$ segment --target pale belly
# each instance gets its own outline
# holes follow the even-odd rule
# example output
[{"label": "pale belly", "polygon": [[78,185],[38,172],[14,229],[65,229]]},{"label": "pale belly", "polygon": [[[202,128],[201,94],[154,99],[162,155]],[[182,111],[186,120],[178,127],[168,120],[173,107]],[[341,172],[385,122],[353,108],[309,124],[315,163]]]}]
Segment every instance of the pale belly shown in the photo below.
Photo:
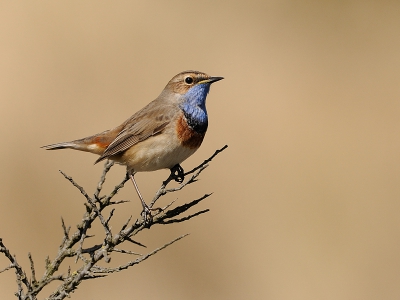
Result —
[{"label": "pale belly", "polygon": [[111,159],[127,166],[127,170],[136,172],[153,171],[161,169],[170,168],[181,163],[194,153],[197,149],[193,149],[182,146],[179,140],[173,135],[161,134],[159,135],[153,136],[133,146],[124,152],[121,156],[115,157],[111,157]]}]

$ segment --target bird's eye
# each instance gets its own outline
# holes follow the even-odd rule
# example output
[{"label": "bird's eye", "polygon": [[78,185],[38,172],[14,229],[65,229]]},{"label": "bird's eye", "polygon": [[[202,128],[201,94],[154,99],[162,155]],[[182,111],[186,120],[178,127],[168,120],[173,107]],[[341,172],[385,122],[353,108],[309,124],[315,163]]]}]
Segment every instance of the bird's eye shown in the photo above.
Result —
[{"label": "bird's eye", "polygon": [[185,83],[188,84],[192,84],[194,80],[193,79],[192,77],[186,77],[185,79]]}]

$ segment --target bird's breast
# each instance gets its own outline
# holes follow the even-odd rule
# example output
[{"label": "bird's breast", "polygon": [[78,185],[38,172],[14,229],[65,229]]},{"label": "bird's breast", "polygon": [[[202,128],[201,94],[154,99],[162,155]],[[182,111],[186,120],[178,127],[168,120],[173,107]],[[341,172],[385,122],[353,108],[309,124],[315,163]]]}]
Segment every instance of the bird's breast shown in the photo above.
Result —
[{"label": "bird's breast", "polygon": [[178,118],[176,122],[176,132],[178,139],[180,142],[182,146],[192,149],[197,149],[201,144],[204,138],[205,134],[205,132],[200,133],[191,128],[188,123],[186,118],[183,113],[178,117]]}]

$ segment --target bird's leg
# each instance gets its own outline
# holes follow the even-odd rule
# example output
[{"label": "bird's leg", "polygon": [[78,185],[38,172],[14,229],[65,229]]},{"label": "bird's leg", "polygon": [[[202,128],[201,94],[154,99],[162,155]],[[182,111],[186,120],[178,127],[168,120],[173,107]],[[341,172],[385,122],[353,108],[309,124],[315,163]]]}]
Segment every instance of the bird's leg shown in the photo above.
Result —
[{"label": "bird's leg", "polygon": [[171,175],[170,175],[176,182],[181,183],[184,181],[184,171],[180,164],[176,164],[175,166],[170,169],[171,173]]},{"label": "bird's leg", "polygon": [[145,202],[140,192],[137,184],[134,178],[134,174],[131,174],[129,175],[132,181],[139,198],[141,202],[143,209],[142,214],[144,218],[144,222],[147,223],[148,219],[150,222],[152,219],[151,211],[147,204]]}]

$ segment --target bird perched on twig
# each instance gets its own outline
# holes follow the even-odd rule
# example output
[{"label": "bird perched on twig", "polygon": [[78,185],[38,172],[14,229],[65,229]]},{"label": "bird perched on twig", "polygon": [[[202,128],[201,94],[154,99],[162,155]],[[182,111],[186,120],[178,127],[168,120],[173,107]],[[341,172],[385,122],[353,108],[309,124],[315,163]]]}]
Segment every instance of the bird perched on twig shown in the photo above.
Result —
[{"label": "bird perched on twig", "polygon": [[169,168],[175,176],[175,180],[179,182],[183,181],[184,172],[180,164],[199,148],[204,138],[208,125],[208,116],[206,108],[206,99],[211,84],[224,78],[222,77],[212,77],[204,73],[196,71],[186,71],[178,74],[172,78],[158,97],[133,115],[120,125],[112,129],[84,138],[68,142],[59,143],[43,146],[46,150],[64,149],[68,148],[92,153],[100,155],[95,164],[107,158],[125,166],[143,206],[143,213],[145,222],[151,215],[150,209],[142,197],[134,177],[136,172],[152,171]]}]

